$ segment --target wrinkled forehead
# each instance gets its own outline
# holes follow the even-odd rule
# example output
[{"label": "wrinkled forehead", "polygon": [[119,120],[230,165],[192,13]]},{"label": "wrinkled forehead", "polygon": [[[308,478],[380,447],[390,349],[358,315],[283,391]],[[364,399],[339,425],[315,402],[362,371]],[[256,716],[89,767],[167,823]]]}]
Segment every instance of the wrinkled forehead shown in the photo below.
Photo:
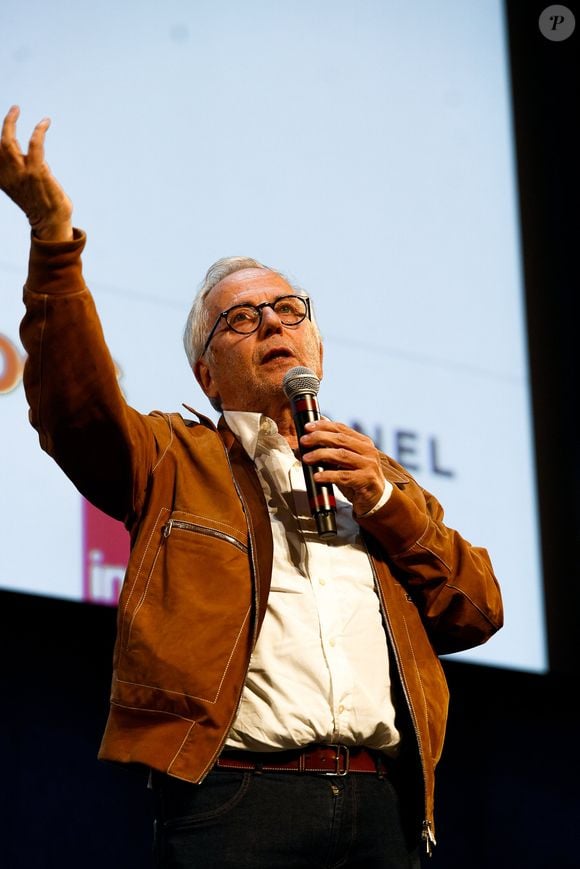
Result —
[{"label": "wrinkled forehead", "polygon": [[268,269],[260,268],[247,268],[235,272],[227,276],[217,283],[208,294],[206,298],[206,303],[209,309],[217,314],[237,304],[249,303],[256,304],[265,301],[270,301],[281,295],[294,294],[294,290],[282,276]]}]

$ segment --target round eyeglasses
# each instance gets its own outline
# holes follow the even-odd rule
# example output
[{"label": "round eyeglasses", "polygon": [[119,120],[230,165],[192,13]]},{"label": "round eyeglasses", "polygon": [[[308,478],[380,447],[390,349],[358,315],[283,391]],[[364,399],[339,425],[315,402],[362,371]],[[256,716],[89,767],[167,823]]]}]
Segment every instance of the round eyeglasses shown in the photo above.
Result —
[{"label": "round eyeglasses", "polygon": [[239,304],[221,312],[209,334],[200,357],[204,355],[222,319],[224,319],[228,328],[239,334],[249,334],[257,331],[261,323],[263,308],[270,307],[274,311],[283,325],[288,326],[298,325],[307,317],[311,320],[310,300],[307,296],[289,295],[280,297],[271,302],[264,302],[258,305],[244,304]]}]

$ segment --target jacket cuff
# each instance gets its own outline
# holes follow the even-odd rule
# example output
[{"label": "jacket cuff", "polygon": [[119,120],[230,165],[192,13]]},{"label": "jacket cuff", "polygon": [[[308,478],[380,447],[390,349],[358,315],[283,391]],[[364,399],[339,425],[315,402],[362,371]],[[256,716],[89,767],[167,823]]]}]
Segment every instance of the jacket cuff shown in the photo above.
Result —
[{"label": "jacket cuff", "polygon": [[82,270],[80,258],[86,244],[86,235],[82,230],[74,228],[73,233],[73,239],[69,241],[51,241],[41,240],[31,233],[31,243],[29,259],[29,270],[25,290],[34,293],[59,293],[70,292],[70,269],[76,267],[80,274]]},{"label": "jacket cuff", "polygon": [[358,524],[379,541],[389,555],[393,557],[402,554],[414,546],[423,535],[428,525],[429,518],[403,491],[394,485],[392,491],[387,501],[373,513],[357,518]]}]

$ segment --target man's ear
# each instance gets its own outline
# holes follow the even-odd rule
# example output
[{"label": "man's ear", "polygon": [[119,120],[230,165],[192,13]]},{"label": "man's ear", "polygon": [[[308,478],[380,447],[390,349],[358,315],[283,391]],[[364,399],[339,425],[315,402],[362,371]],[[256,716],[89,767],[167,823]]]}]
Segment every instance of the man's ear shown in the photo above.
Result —
[{"label": "man's ear", "polygon": [[196,360],[193,371],[196,379],[205,395],[211,400],[214,399],[219,399],[219,393],[216,389],[211,371],[209,367],[203,358]]}]

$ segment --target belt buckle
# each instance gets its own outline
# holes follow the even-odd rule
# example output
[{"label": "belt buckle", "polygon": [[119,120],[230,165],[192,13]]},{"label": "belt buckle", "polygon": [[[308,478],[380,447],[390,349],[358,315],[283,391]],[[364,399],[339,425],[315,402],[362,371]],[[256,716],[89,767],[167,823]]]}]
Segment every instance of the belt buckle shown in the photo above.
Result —
[{"label": "belt buckle", "polygon": [[[334,749],[336,754],[335,759],[335,770],[325,773],[329,776],[346,776],[349,771],[350,752],[347,746],[338,744],[329,744],[328,747]],[[342,770],[341,767],[341,756],[342,758]]]}]

